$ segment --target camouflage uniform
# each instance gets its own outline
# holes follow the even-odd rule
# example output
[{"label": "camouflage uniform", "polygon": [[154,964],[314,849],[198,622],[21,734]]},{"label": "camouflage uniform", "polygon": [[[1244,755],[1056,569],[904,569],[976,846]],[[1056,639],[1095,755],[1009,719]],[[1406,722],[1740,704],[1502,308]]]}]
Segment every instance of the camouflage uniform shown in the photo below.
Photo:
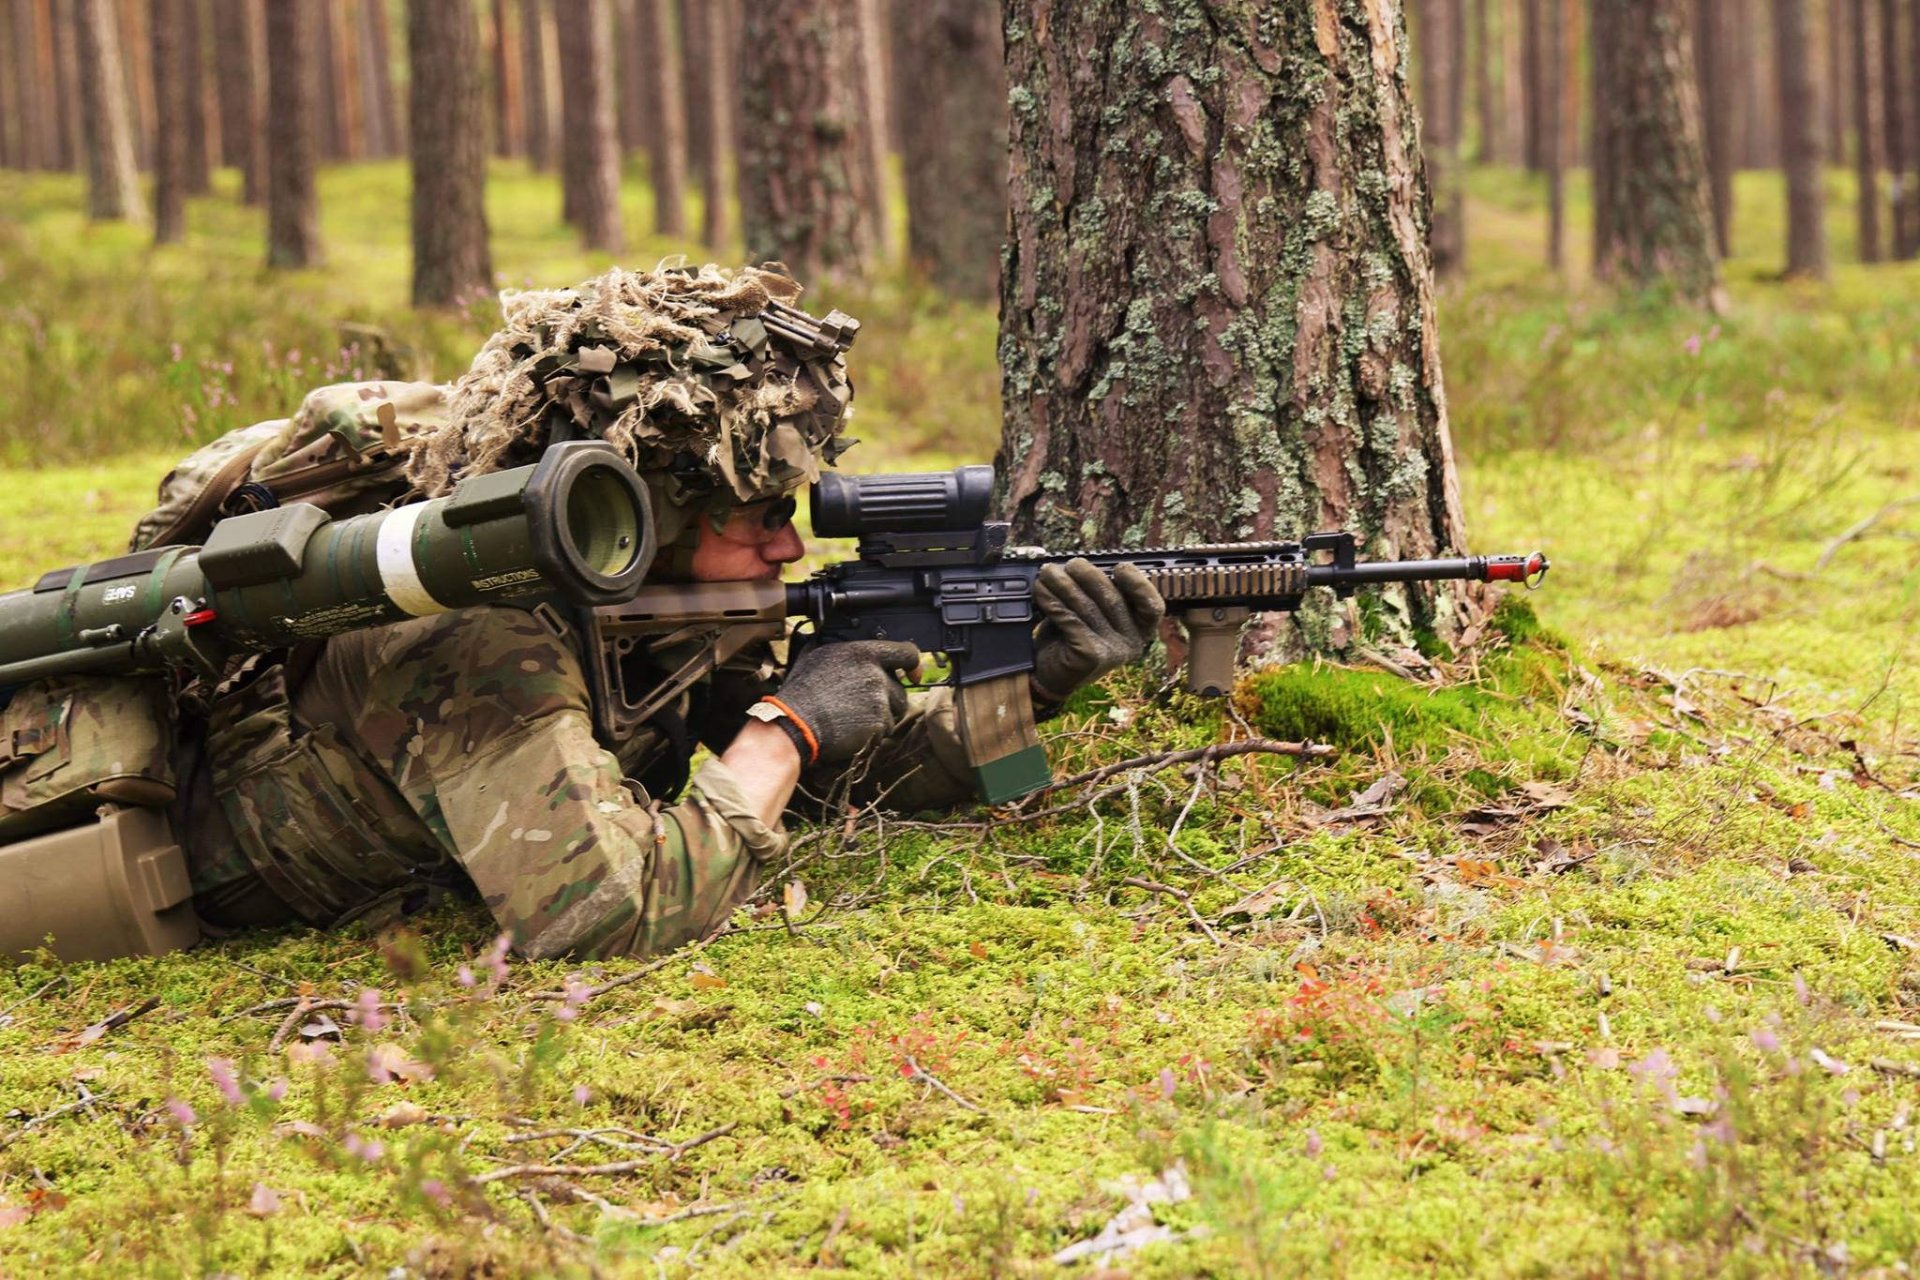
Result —
[{"label": "camouflage uniform", "polygon": [[[519,952],[534,957],[644,955],[667,951],[712,932],[756,886],[763,864],[784,849],[785,834],[756,817],[738,780],[717,757],[701,766],[677,804],[649,795],[593,737],[583,673],[571,645],[535,615],[512,609],[473,609],[333,638],[288,700],[284,665],[251,668],[217,694],[206,712],[204,750],[189,763],[175,828],[185,833],[200,915],[215,928],[290,921],[329,924],[403,901],[429,885],[471,881]],[[897,785],[888,802],[914,807],[952,802],[968,794],[963,754],[944,691],[932,691],[917,704],[872,762],[871,775]],[[690,735],[722,751],[764,684],[751,672],[725,672],[681,699]],[[689,745],[654,736],[627,755],[636,774],[683,769]]]}]

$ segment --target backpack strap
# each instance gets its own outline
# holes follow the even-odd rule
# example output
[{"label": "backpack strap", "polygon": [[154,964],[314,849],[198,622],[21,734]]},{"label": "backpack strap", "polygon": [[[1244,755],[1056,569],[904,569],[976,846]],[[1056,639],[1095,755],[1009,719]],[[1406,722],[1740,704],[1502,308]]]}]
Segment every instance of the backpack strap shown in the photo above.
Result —
[{"label": "backpack strap", "polygon": [[216,516],[233,492],[249,478],[253,462],[265,446],[264,443],[237,453],[227,460],[175,520],[152,538],[147,545],[157,547],[203,541]]}]

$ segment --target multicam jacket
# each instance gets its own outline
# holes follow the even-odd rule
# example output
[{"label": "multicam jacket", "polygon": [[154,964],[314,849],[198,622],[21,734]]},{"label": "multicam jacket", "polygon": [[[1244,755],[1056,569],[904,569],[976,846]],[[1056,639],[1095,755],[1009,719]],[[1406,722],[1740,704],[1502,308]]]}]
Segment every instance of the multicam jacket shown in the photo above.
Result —
[{"label": "multicam jacket", "polygon": [[[185,832],[200,915],[216,928],[291,920],[330,924],[440,884],[471,882],[521,954],[535,957],[641,955],[665,952],[713,932],[756,887],[763,864],[784,849],[785,834],[756,817],[738,778],[716,757],[701,766],[676,804],[651,797],[593,737],[584,674],[570,643],[532,613],[504,608],[466,610],[333,638],[293,681],[281,664],[247,668],[213,696],[176,811],[176,830]],[[868,776],[890,783],[888,804],[909,809],[951,803],[966,796],[964,757],[944,690],[923,695],[868,768]],[[740,726],[735,713],[720,713],[689,725],[693,737],[720,752]],[[699,700],[743,711],[754,693]]]}]

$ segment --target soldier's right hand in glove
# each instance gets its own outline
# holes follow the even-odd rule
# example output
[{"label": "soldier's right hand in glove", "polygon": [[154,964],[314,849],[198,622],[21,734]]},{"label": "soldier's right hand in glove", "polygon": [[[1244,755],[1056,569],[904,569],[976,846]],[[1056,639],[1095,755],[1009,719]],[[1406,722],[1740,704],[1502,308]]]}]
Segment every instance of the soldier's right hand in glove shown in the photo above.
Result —
[{"label": "soldier's right hand in glove", "polygon": [[770,701],[786,710],[815,748],[811,758],[802,750],[802,764],[845,764],[887,735],[905,712],[908,698],[899,676],[913,677],[919,668],[920,654],[914,644],[890,641],[856,641],[820,645],[805,652],[794,664]]},{"label": "soldier's right hand in glove", "polygon": [[1046,702],[1060,704],[1079,687],[1120,666],[1140,660],[1165,613],[1164,601],[1145,574],[1135,565],[1122,564],[1111,578],[1084,557],[1042,567],[1034,581],[1033,598],[1044,619],[1035,635],[1035,667],[1031,679],[1035,694]]}]

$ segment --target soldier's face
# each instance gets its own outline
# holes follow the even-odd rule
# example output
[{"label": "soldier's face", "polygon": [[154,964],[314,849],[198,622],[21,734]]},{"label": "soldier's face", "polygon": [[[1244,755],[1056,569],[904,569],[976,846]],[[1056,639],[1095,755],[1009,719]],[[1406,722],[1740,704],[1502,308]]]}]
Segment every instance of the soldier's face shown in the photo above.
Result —
[{"label": "soldier's face", "polygon": [[735,509],[717,530],[710,519],[699,520],[700,538],[691,559],[691,577],[696,581],[769,581],[779,578],[784,566],[804,556],[804,547],[792,522],[794,502],[789,498],[755,503]]}]

